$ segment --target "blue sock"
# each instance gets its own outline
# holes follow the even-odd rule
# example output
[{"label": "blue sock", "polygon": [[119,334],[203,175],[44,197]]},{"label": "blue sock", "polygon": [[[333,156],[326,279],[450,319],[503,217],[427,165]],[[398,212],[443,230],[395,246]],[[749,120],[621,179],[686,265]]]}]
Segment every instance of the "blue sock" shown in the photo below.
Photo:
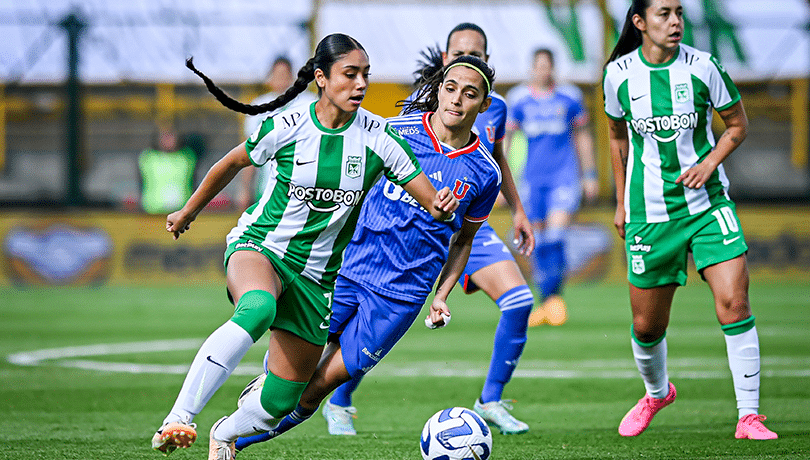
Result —
[{"label": "blue sock", "polygon": [[236,440],[235,449],[239,451],[252,444],[267,441],[284,433],[297,426],[311,417],[318,409],[309,409],[302,407],[299,403],[292,413],[285,416],[273,430],[269,432],[243,438],[242,436]]},{"label": "blue sock", "polygon": [[528,318],[534,303],[534,298],[528,286],[523,285],[514,288],[501,296],[496,302],[502,313],[496,330],[490,366],[481,396],[481,403],[501,400],[504,386],[509,382],[524,348],[526,341]]},{"label": "blue sock", "polygon": [[343,407],[350,407],[352,404],[352,395],[361,382],[363,377],[361,374],[355,377],[339,386],[334,392],[329,401],[331,403]]}]

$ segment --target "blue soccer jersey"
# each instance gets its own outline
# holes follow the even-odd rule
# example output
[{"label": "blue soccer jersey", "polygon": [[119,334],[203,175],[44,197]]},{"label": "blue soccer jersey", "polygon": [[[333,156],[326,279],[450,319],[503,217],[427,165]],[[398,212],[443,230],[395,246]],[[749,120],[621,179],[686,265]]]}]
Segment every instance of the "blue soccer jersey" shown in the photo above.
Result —
[{"label": "blue soccer jersey", "polygon": [[557,89],[547,92],[541,92],[527,85],[521,85],[511,90],[507,96],[509,110],[508,114],[507,125],[510,130],[521,129],[526,136],[528,145],[527,159],[524,171],[524,179],[529,186],[553,186],[563,183],[576,183],[579,179],[579,161],[576,153],[573,134],[575,129],[587,123],[587,113],[577,97]]},{"label": "blue soccer jersey", "polygon": [[354,235],[345,252],[341,275],[375,292],[398,299],[422,303],[427,298],[447,258],[450,239],[461,227],[463,219],[474,222],[482,222],[487,219],[500,189],[501,172],[490,153],[477,137],[466,147],[456,150],[438,140],[429,123],[430,112],[389,118],[390,125],[404,137],[414,152],[423,170],[437,189],[448,186],[460,202],[454,220],[447,222],[438,222],[399,186],[383,178],[369,191],[359,218]]},{"label": "blue soccer jersey", "polygon": [[472,131],[478,135],[482,144],[486,147],[489,152],[493,152],[495,143],[502,140],[505,136],[507,115],[507,106],[504,98],[495,92],[490,93],[492,101],[488,109],[483,113],[478,115],[474,125]]}]

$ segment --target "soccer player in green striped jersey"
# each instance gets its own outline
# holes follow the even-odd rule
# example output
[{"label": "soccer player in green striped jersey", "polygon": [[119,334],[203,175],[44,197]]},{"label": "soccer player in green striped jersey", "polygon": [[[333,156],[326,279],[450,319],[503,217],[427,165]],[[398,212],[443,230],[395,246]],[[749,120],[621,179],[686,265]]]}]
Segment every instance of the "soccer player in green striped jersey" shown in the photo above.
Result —
[{"label": "soccer player in green striped jersey", "polygon": [[[632,0],[620,38],[605,67],[604,80],[605,111],[609,119],[611,157],[617,189],[617,207],[614,223],[620,236],[625,239],[633,320],[631,332],[633,354],[647,393],[623,418],[618,429],[622,436],[639,436],[649,425],[655,413],[675,400],[676,390],[668,377],[666,335],[675,288],[686,283],[687,254],[692,252],[697,269],[713,293],[717,317],[724,335],[737,400],[738,416],[735,438],[774,439],[778,436],[763,425],[764,415],[759,415],[760,361],[758,338],[748,297],[747,248],[734,207],[727,193],[728,181],[721,164],[745,139],[748,121],[737,88],[714,56],[682,44],[684,19],[681,0]],[[716,110],[727,127],[716,143],[711,130],[712,110]]]},{"label": "soccer player in green striped jersey", "polygon": [[246,210],[228,236],[225,258],[228,295],[236,306],[233,316],[205,340],[192,363],[174,406],[153,438],[152,447],[166,454],[189,445],[197,438],[193,420],[255,342],[270,328],[268,373],[260,400],[247,420],[225,416],[210,430],[209,459],[232,459],[235,455],[233,443],[217,436],[217,429],[242,433],[245,429],[267,431],[294,409],[321,356],[328,333],[335,279],[343,259],[342,253],[351,238],[365,194],[383,174],[392,182],[405,188],[435,219],[450,219],[459,202],[446,187],[438,193],[424,173],[407,143],[384,119],[359,107],[368,86],[369,58],[360,43],[345,34],[331,34],[318,43],[314,56],[300,70],[292,87],[274,101],[256,106],[243,104],[230,98],[188,61],[186,65],[203,79],[210,92],[225,106],[241,113],[254,114],[272,111],[290,102],[314,80],[318,87],[319,99],[311,104],[295,104],[266,119],[247,141],[234,148],[212,167],[184,207],[168,216],[166,228],[177,240],[207,203],[244,168],[251,165],[274,168],[260,201]]}]

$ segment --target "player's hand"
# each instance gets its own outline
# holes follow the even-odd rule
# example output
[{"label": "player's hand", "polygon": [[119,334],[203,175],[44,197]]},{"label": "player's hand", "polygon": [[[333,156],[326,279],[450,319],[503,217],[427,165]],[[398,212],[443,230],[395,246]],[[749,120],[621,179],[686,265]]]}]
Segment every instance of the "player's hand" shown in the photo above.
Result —
[{"label": "player's hand", "polygon": [[431,304],[429,314],[425,320],[426,327],[433,329],[444,327],[449,323],[451,317],[449,308],[443,300],[435,298]]},{"label": "player's hand", "polygon": [[440,220],[444,221],[452,218],[454,211],[459,207],[459,202],[456,198],[450,191],[449,187],[444,187],[436,193],[433,204],[434,208],[442,213]]},{"label": "player's hand", "polygon": [[676,179],[675,183],[681,183],[686,187],[692,189],[697,189],[702,187],[717,168],[708,161],[704,161],[695,165],[690,168]]},{"label": "player's hand", "polygon": [[195,220],[195,216],[188,216],[182,209],[167,216],[166,231],[172,233],[174,240],[178,239],[180,235],[190,228],[190,224]]},{"label": "player's hand", "polygon": [[619,203],[617,207],[614,218],[614,225],[617,230],[619,236],[623,239],[625,238],[625,219],[626,215],[623,203]]},{"label": "player's hand", "polygon": [[525,256],[531,255],[535,246],[535,241],[533,228],[525,213],[526,212],[518,211],[513,216],[514,238],[513,242],[519,253]]}]

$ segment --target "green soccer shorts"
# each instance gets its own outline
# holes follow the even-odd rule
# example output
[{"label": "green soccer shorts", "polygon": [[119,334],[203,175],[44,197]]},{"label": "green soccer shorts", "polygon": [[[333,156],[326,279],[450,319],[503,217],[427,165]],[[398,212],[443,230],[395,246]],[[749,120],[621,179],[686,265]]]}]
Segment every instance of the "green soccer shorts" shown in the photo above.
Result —
[{"label": "green soccer shorts", "polygon": [[718,204],[699,214],[667,222],[655,223],[626,223],[625,245],[628,263],[628,279],[631,284],[639,288],[651,288],[674,283],[682,286],[686,284],[688,252],[692,252],[697,270],[702,274],[702,270],[708,266],[732,259],[744,253],[748,250],[733,203],[729,202]]},{"label": "green soccer shorts", "polygon": [[[271,329],[282,329],[292,333],[315,345],[325,345],[328,336],[333,294],[333,289],[328,289],[292,270],[288,265],[269,249],[247,238],[242,238],[229,245],[225,253],[225,263],[226,269],[229,258],[234,252],[242,250],[251,250],[265,255],[272,264],[282,283],[282,292],[277,301],[277,313]],[[228,298],[233,302],[229,292]]]}]

